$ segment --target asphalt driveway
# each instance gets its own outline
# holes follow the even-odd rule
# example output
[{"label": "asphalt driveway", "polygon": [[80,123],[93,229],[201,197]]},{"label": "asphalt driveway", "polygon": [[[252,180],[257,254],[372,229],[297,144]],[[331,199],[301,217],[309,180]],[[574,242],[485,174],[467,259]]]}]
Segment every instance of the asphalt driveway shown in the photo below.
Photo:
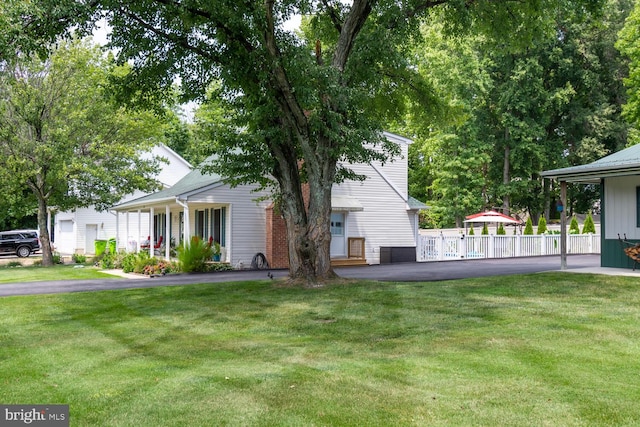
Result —
[{"label": "asphalt driveway", "polygon": [[[488,276],[523,274],[560,270],[560,256],[545,256],[539,257],[452,261],[417,263],[405,263],[359,267],[344,267],[335,270],[339,275],[346,278],[407,282],[426,282]],[[24,295],[95,291],[163,286],[173,286],[189,284],[255,280],[269,279],[268,273],[275,278],[285,277],[289,273],[285,270],[260,270],[258,271],[236,271],[201,274],[182,274],[151,278],[144,277],[134,278],[121,278],[110,280],[97,279],[17,283],[0,285],[0,297]],[[569,270],[596,269],[600,264],[600,255],[573,255],[568,257],[567,265]]]}]

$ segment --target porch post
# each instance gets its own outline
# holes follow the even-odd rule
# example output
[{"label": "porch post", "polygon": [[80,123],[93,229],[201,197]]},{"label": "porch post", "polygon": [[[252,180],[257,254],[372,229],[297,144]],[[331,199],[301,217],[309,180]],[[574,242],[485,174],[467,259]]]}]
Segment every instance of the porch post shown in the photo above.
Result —
[{"label": "porch post", "polygon": [[130,213],[131,212],[127,211],[125,212],[126,218],[125,216],[126,232],[126,237],[125,248],[126,248],[125,252],[129,253],[130,249]]},{"label": "porch post", "polygon": [[120,244],[119,225],[119,212],[115,211],[116,227],[116,242],[115,249],[116,253],[118,252],[119,242]]},{"label": "porch post", "polygon": [[150,208],[149,225],[149,253],[150,257],[154,257],[154,237],[155,233],[154,226],[154,208],[152,207]]},{"label": "porch post", "polygon": [[183,233],[183,239],[184,245],[190,245],[190,237],[191,233],[190,228],[189,209],[188,205],[186,201],[184,202],[176,198],[176,203],[183,207],[183,218],[184,222]]},{"label": "porch post", "polygon": [[561,181],[561,201],[562,205],[561,216],[561,270],[567,270],[567,229],[566,231],[567,224],[566,209],[567,185],[566,181]]},{"label": "porch post", "polygon": [[170,208],[168,204],[165,207],[165,236],[164,240],[165,244],[165,259],[168,260],[170,259],[170,242],[171,238],[170,233]]},{"label": "porch post", "polygon": [[138,222],[137,226],[138,230],[138,235],[136,240],[137,242],[137,246],[136,251],[138,254],[141,250],[141,242],[140,235],[142,230],[141,229],[141,211],[139,208],[137,212],[138,214]]}]

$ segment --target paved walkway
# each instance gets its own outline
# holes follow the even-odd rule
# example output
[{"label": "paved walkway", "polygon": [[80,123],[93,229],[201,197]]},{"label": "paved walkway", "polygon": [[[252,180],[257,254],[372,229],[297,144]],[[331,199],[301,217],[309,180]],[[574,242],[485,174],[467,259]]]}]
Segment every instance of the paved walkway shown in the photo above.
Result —
[{"label": "paved walkway", "polygon": [[[452,261],[417,263],[407,263],[337,268],[336,272],[341,276],[347,278],[389,281],[425,282],[500,275],[525,274],[560,270],[560,256],[555,256],[518,258]],[[268,279],[268,273],[275,278],[287,277],[287,270],[261,270],[259,271],[236,271],[201,274],[179,274],[153,278],[129,275],[111,280],[98,279],[88,280],[76,280],[18,283],[0,285],[0,297],[5,296],[95,291],[136,288],[236,281],[248,281]],[[600,255],[573,255],[568,257],[566,272],[583,273],[630,275],[640,277],[640,271],[635,272],[627,269],[600,268]]]}]

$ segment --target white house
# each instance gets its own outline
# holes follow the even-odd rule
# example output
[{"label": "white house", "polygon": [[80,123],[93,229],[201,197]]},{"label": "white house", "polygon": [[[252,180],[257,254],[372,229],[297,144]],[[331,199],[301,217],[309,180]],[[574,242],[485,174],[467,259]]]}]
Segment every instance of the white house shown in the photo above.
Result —
[{"label": "white house", "polygon": [[[94,241],[98,239],[105,240],[116,237],[116,235],[127,236],[119,243],[119,249],[124,249],[129,241],[139,242],[147,238],[148,234],[138,234],[138,230],[149,230],[149,216],[147,212],[133,218],[128,230],[124,221],[116,232],[118,221],[115,213],[107,211],[100,212],[90,207],[88,208],[81,208],[71,212],[57,212],[54,217],[54,245],[57,251],[63,254],[83,253],[94,254]],[[169,163],[161,163],[162,169],[156,178],[164,188],[170,187],[191,171],[191,165],[184,159],[167,146],[161,144],[154,147],[150,152],[142,154],[143,158],[149,158],[153,156],[159,156],[167,159]],[[123,202],[141,197],[145,194],[137,190],[136,192],[124,198]]]},{"label": "white house", "polygon": [[[203,175],[198,168],[171,187],[146,196],[119,204],[112,209],[128,222],[141,213],[147,213],[155,218],[148,233],[143,224],[139,234],[153,235],[156,241],[162,236],[163,243],[174,241],[162,247],[162,254],[168,259],[171,245],[178,243],[188,235],[218,241],[222,247],[222,260],[237,266],[249,266],[257,254],[263,254],[271,267],[287,267],[287,249],[282,218],[275,213],[271,202],[267,200],[255,201],[269,194],[254,192],[255,186],[245,185],[232,188],[218,175]],[[349,165],[354,171],[367,177],[363,182],[348,181],[334,186],[332,192],[331,230],[332,234],[331,257],[337,264],[340,260],[372,264],[405,260],[415,260],[419,211],[427,206],[408,196],[408,148],[412,140],[386,132],[386,138],[400,146],[400,154],[393,162]],[[126,235],[119,234],[120,241]]]}]

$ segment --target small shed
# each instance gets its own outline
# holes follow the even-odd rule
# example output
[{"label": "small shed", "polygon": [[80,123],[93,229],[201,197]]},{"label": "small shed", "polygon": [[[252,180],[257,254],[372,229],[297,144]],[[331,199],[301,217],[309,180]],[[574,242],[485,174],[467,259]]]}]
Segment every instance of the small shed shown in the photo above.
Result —
[{"label": "small shed", "polygon": [[601,195],[601,267],[633,268],[635,262],[624,253],[624,245],[640,243],[640,145],[635,145],[585,165],[545,171],[541,173],[542,177],[557,179],[561,184],[562,188],[566,189],[566,182],[590,184],[599,184]]}]

